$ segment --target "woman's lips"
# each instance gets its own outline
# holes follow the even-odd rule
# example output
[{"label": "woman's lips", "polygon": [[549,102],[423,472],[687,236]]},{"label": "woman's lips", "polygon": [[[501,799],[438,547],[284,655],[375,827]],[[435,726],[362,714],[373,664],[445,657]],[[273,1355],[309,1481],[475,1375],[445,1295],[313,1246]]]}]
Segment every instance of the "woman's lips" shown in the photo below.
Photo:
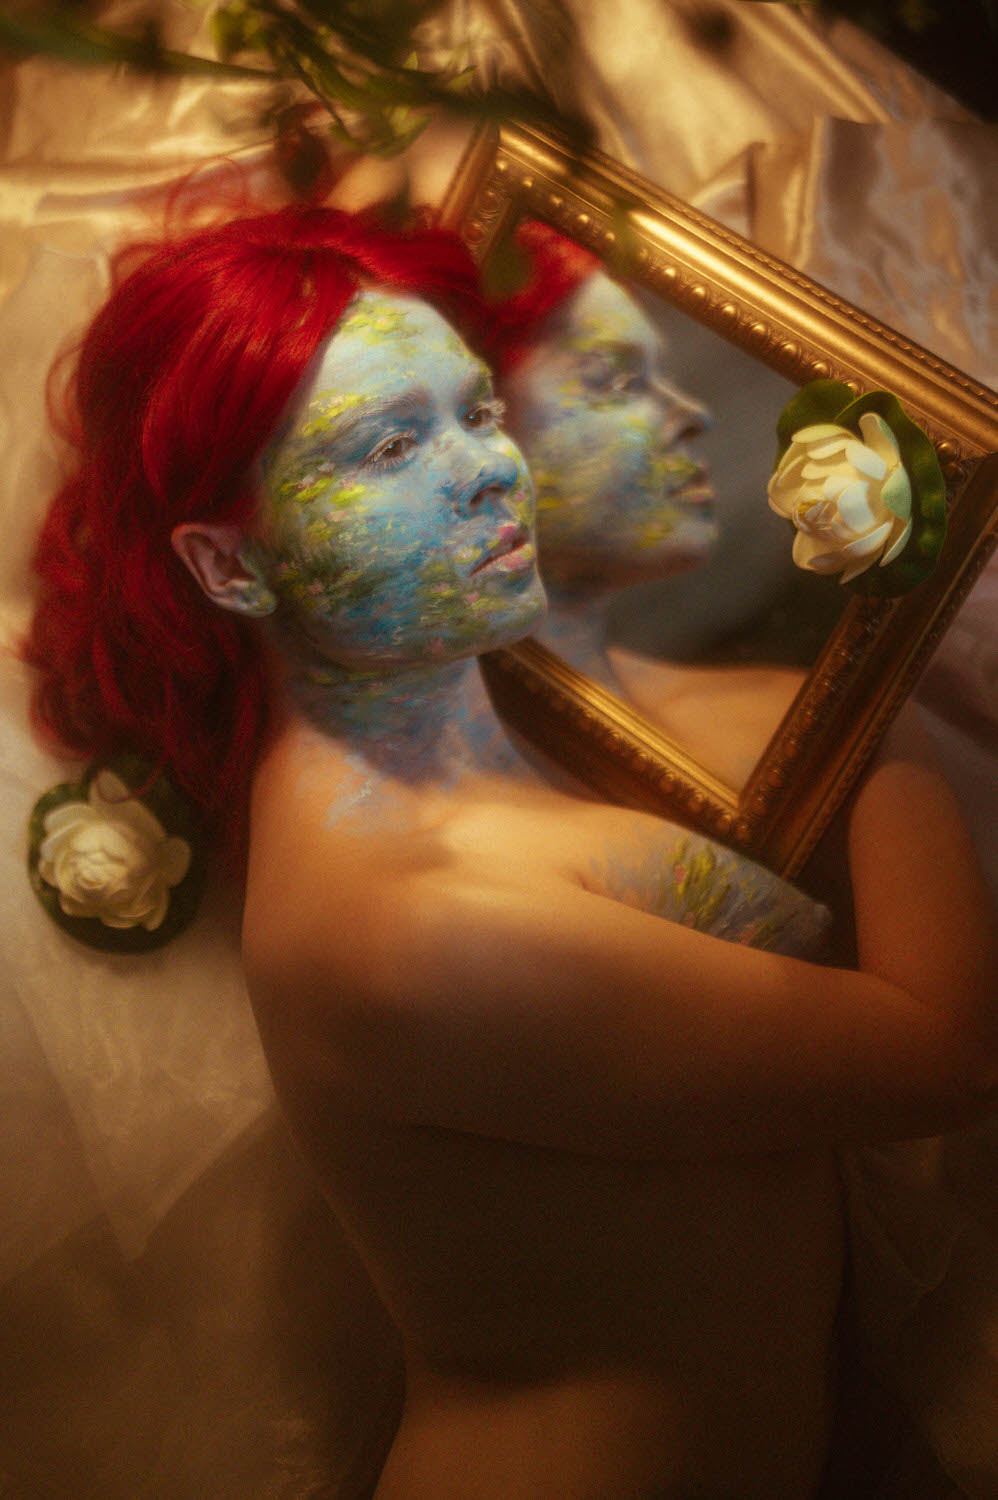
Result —
[{"label": "woman's lips", "polygon": [[708,470],[701,465],[676,489],[667,497],[671,500],[693,508],[712,508],[716,500],[716,493],[711,483]]},{"label": "woman's lips", "polygon": [[535,548],[528,538],[519,542],[507,551],[496,556],[485,565],[489,569],[509,573],[525,571],[533,567],[535,559]]},{"label": "woman's lips", "polygon": [[528,530],[521,527],[512,527],[503,532],[486,554],[471,570],[472,577],[487,569],[495,569],[508,572],[513,572],[532,565],[535,553]]}]

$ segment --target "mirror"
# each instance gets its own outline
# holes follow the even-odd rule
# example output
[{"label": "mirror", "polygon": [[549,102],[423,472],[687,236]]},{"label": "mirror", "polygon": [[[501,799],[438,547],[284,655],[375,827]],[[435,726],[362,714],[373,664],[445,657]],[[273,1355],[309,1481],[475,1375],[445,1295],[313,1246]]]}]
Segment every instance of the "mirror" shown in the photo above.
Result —
[{"label": "mirror", "polygon": [[[457,226],[486,268],[500,261],[519,222],[540,219],[597,256],[629,288],[666,343],[669,375],[711,410],[712,423],[695,444],[710,465],[717,496],[719,538],[709,557],[678,577],[650,580],[614,598],[610,611],[611,675],[580,672],[566,637],[531,641],[487,659],[487,676],[497,704],[520,731],[605,797],[665,814],[747,850],[785,875],[798,871],[913,684],[998,535],[998,397],[726,229],[595,151],[580,157],[541,132],[516,127],[478,137],[464,157],[444,206],[443,221]],[[947,482],[948,539],[930,576],[900,599],[865,594],[792,566],[790,527],[768,509],[765,490],[776,452],[776,417],[796,387],[819,378],[845,382],[855,394],[887,389],[929,435]]]},{"label": "mirror", "polygon": [[[776,419],[796,387],[657,297],[613,283],[583,263],[583,278],[551,314],[525,321],[538,340],[500,377],[499,388],[509,398],[508,423],[530,462],[537,490],[539,554],[551,606],[536,635],[572,666],[611,689],[737,792],[743,788],[848,598],[834,580],[808,578],[817,588],[797,590],[785,523],[764,502],[774,454]],[[578,252],[530,221],[515,245],[536,250],[531,264],[557,279]]]}]

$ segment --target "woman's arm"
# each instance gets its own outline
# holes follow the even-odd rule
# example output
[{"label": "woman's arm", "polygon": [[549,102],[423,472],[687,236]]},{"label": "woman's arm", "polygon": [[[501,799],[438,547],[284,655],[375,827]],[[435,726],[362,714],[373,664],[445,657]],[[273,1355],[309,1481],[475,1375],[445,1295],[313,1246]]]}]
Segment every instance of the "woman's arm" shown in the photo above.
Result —
[{"label": "woman's arm", "polygon": [[848,816],[848,849],[855,908],[859,967],[917,996],[960,1034],[975,1053],[994,1060],[998,1043],[998,959],[992,901],[980,871],[971,839],[955,799],[939,770],[930,740],[913,708],[907,708],[895,724],[853,800]]},{"label": "woman's arm", "polygon": [[989,902],[953,801],[910,724],[893,735],[854,800],[848,828],[859,931],[860,971],[830,969],[722,942],[588,892],[566,879],[473,870],[433,854],[374,872],[340,850],[328,863],[311,859],[293,925],[268,934],[266,902],[253,910],[247,953],[252,985],[277,1080],[292,1088],[334,1079],[340,1100],[397,1120],[576,1151],[641,1159],[777,1149],[924,1135],[976,1116],[989,1102],[996,1077],[995,950]]}]

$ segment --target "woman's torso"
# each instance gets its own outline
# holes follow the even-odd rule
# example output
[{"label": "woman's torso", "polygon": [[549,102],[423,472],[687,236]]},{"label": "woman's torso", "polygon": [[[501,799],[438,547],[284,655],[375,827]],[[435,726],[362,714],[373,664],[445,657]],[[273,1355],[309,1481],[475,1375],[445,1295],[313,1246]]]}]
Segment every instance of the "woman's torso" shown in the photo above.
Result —
[{"label": "woman's torso", "polygon": [[[406,1342],[406,1412],[377,1493],[380,1500],[459,1497],[718,1500],[809,1496],[817,1481],[827,1434],[842,1256],[838,1179],[831,1157],[814,1154],[713,1158],[708,1140],[696,1161],[622,1161],[494,1139],[350,1112],[323,1068],[282,1046],[270,1052],[277,1085],[295,1129]],[[537,788],[481,784],[436,797],[400,790],[398,838],[429,828],[458,880],[485,860],[497,878],[533,883],[551,874],[689,923],[730,929],[726,935],[753,940],[768,891],[741,868],[704,864],[704,846],[666,823]],[[315,817],[328,773],[331,822],[339,819],[341,763],[310,743],[306,771],[292,739],[276,746],[257,781],[247,919],[252,924],[256,901],[294,901],[294,878],[267,881],[268,846],[287,845],[289,819]],[[362,837],[366,803],[378,824],[377,793],[355,788],[341,838]],[[712,882],[728,891],[720,906],[705,893]],[[799,918],[789,903],[784,932]],[[780,946],[780,932],[761,937]]]}]

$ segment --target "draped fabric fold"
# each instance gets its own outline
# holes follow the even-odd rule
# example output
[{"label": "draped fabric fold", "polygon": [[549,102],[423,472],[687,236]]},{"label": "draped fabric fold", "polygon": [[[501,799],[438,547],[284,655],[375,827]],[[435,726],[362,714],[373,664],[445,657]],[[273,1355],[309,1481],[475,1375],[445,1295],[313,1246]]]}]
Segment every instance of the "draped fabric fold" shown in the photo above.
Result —
[{"label": "draped fabric fold", "polygon": [[762,246],[987,384],[998,380],[998,233],[992,187],[998,173],[998,133],[993,126],[967,121],[931,119],[876,124],[823,117],[796,141],[753,147],[750,163],[754,239]]}]

